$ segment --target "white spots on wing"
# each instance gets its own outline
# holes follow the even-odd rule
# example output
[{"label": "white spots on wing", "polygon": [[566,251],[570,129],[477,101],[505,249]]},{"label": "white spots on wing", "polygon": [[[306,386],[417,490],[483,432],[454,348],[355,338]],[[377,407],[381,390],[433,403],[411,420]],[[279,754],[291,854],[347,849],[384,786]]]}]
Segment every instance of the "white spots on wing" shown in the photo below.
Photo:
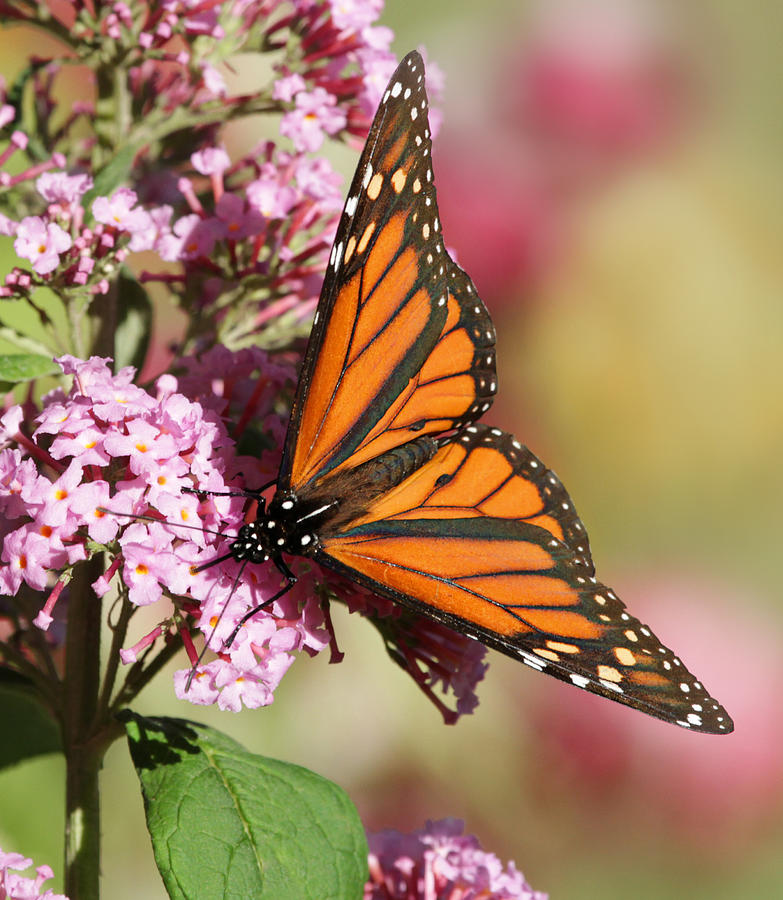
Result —
[{"label": "white spots on wing", "polygon": [[438,302],[438,306],[441,307],[445,306],[447,301],[447,297],[444,295],[439,298]]},{"label": "white spots on wing", "polygon": [[392,186],[396,194],[401,193],[406,181],[407,176],[405,172],[402,168],[398,168],[392,176],[391,179]]},{"label": "white spots on wing", "polygon": [[575,673],[571,673],[569,677],[572,683],[578,687],[585,689],[590,682],[588,678],[584,676]]},{"label": "white spots on wing", "polygon": [[403,94],[403,98],[406,100],[410,97],[411,93],[411,89],[410,88],[406,88]]},{"label": "white spots on wing", "polygon": [[415,138],[415,142],[417,146],[421,146],[422,142],[422,138],[420,135],[416,135]]},{"label": "white spots on wing", "polygon": [[358,195],[354,195],[353,197],[349,197],[346,203],[345,208],[345,212],[349,217],[353,216],[356,210],[358,203]]},{"label": "white spots on wing", "polygon": [[312,536],[305,533],[300,539],[300,545],[305,546],[309,545],[312,541]]},{"label": "white spots on wing", "polygon": [[411,119],[415,121],[418,115],[418,111],[416,107],[412,107],[410,111],[410,115]]},{"label": "white spots on wing", "polygon": [[338,269],[342,259],[343,247],[343,243],[339,242],[334,249],[334,258],[333,267],[336,271]]},{"label": "white spots on wing", "polygon": [[402,84],[398,81],[393,84],[391,91],[391,95],[395,98],[399,96],[402,90]]},{"label": "white spots on wing", "polygon": [[687,720],[691,725],[700,726],[702,725],[702,717],[696,714],[692,713],[687,715]]},{"label": "white spots on wing", "polygon": [[428,264],[432,264],[432,263],[434,259],[433,255],[430,253],[428,253],[426,258]]},{"label": "white spots on wing", "polygon": [[684,682],[682,682],[679,686],[681,691],[684,693],[689,693],[690,691],[690,685]]},{"label": "white spots on wing", "polygon": [[419,193],[422,187],[420,179],[416,177],[412,185],[412,189],[414,193]]},{"label": "white spots on wing", "polygon": [[545,661],[529,654],[525,651],[520,649],[518,652],[521,657],[523,663],[524,663],[538,671],[542,671],[546,668],[547,664]]},{"label": "white spots on wing", "polygon": [[283,501],[281,504],[281,508],[285,510],[289,510],[293,508],[294,504],[295,503],[291,500],[290,499]]},{"label": "white spots on wing", "polygon": [[362,185],[365,189],[367,187],[372,177],[373,171],[372,163],[368,163],[366,167],[364,175],[362,181]]},{"label": "white spots on wing", "polygon": [[620,694],[624,693],[623,689],[617,684],[607,680],[603,679],[599,679],[600,684],[605,688],[609,690]]},{"label": "white spots on wing", "polygon": [[429,239],[430,233],[430,228],[429,224],[425,223],[422,228],[422,235],[425,240]]}]

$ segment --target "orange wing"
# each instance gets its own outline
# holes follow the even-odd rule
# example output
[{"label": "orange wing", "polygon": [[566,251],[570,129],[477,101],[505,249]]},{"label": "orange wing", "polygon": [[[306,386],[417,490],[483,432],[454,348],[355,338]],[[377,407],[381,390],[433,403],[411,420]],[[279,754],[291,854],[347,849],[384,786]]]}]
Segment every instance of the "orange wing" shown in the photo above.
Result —
[{"label": "orange wing", "polygon": [[648,627],[626,612],[624,604],[593,576],[586,534],[568,496],[556,476],[509,434],[475,424],[454,440],[443,439],[436,455],[396,487],[374,500],[366,514],[331,533],[323,529],[316,560],[414,610],[467,633],[486,644],[562,680],[695,731],[726,734],[734,729],[729,715]]},{"label": "orange wing", "polygon": [[291,416],[277,488],[299,492],[338,470],[352,468],[423,434],[439,434],[471,422],[488,409],[496,387],[493,325],[468,276],[448,256],[441,237],[430,155],[431,146],[423,61],[413,52],[401,62],[380,105],[350,189],[334,243]]}]

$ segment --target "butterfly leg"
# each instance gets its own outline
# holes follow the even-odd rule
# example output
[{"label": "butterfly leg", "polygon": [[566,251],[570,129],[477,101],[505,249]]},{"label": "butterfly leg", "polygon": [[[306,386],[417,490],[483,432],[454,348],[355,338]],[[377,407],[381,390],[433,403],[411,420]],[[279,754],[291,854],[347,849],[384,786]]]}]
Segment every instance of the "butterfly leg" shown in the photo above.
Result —
[{"label": "butterfly leg", "polygon": [[202,489],[186,487],[181,488],[182,493],[210,496],[239,497],[246,498],[250,497],[258,501],[263,499],[262,495],[267,489],[276,483],[276,480],[272,480],[264,485],[257,489],[245,489],[238,491],[229,491],[223,492],[207,491]]},{"label": "butterfly leg", "polygon": [[246,621],[247,621],[258,612],[268,607],[289,591],[290,591],[298,579],[283,560],[281,556],[271,558],[275,565],[281,573],[286,578],[287,582],[280,590],[271,597],[247,612],[240,620],[225,643],[224,647],[229,648],[235,639],[237,634]]}]

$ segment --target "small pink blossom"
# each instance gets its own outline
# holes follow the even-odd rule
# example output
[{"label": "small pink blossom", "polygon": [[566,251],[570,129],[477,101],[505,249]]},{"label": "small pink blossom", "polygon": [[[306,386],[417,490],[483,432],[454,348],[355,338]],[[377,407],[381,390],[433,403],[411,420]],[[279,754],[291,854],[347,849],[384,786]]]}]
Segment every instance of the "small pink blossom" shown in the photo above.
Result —
[{"label": "small pink blossom", "polygon": [[193,153],[190,158],[192,164],[196,171],[204,175],[215,175],[222,174],[231,164],[230,158],[224,148],[220,147],[210,147]]},{"label": "small pink blossom", "polygon": [[225,230],[225,238],[231,241],[241,240],[258,234],[263,229],[263,219],[259,211],[251,207],[247,209],[241,197],[234,194],[228,193],[223,193],[215,206],[216,217],[222,224]]},{"label": "small pink blossom", "polygon": [[5,900],[58,900],[68,900],[65,894],[57,894],[49,889],[43,890],[44,883],[54,877],[53,870],[47,864],[36,867],[36,878],[27,878],[15,873],[32,867],[32,859],[24,857],[20,854],[3,852],[0,848],[0,896]]},{"label": "small pink blossom", "polygon": [[41,217],[31,216],[23,219],[16,229],[17,238],[14,244],[14,248],[19,256],[31,261],[34,271],[41,275],[50,273],[57,268],[60,262],[60,255],[70,249],[72,245],[72,239],[59,225],[51,222],[47,223]]},{"label": "small pink blossom", "polygon": [[227,87],[222,74],[213,66],[206,62],[201,62],[201,68],[204,87],[208,93],[214,97],[225,97],[227,92]]},{"label": "small pink blossom", "polygon": [[98,222],[111,226],[121,231],[132,233],[144,231],[149,228],[149,214],[143,209],[136,206],[137,196],[134,191],[126,188],[120,188],[109,197],[98,196],[92,203],[92,214]]},{"label": "small pink blossom", "polygon": [[16,233],[19,226],[16,222],[1,213],[0,214],[0,235],[12,236]]},{"label": "small pink blossom", "polygon": [[299,92],[295,97],[296,108],[284,115],[280,125],[280,132],[291,139],[298,151],[317,151],[323,143],[326,134],[335,135],[344,128],[347,120],[344,112],[337,107],[336,97],[320,87],[316,87],[312,92]]},{"label": "small pink blossom", "polygon": [[69,206],[79,200],[86,192],[92,188],[93,182],[91,177],[86,174],[67,175],[63,172],[46,172],[39,176],[36,182],[36,188],[41,196],[49,203],[57,203]]},{"label": "small pink blossom", "polygon": [[306,82],[297,72],[280,78],[275,82],[272,93],[274,99],[286,102],[290,102],[296,94],[306,89]]},{"label": "small pink blossom", "polygon": [[384,0],[329,0],[333,22],[340,31],[350,33],[359,32],[376,21],[383,9]]},{"label": "small pink blossom", "polygon": [[285,218],[294,206],[297,200],[296,190],[290,185],[281,185],[275,176],[259,178],[247,185],[246,192],[249,203],[267,219],[280,219]]},{"label": "small pink blossom", "polygon": [[423,829],[407,834],[389,830],[368,834],[370,876],[364,888],[364,900],[426,900],[432,898],[448,900],[547,900],[547,895],[532,889],[511,861],[504,867],[498,857],[481,849],[476,837],[463,835],[464,824],[455,818],[438,821],[428,821]]}]

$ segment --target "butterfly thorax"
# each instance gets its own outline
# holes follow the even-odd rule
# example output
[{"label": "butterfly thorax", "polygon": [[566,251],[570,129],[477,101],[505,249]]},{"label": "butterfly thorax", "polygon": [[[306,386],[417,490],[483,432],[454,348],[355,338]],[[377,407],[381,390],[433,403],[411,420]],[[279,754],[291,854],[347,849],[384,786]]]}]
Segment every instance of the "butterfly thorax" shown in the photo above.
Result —
[{"label": "butterfly thorax", "polygon": [[348,522],[364,514],[372,500],[395,487],[435,455],[439,446],[433,438],[424,436],[393,449],[353,469],[337,472],[321,482],[317,481],[296,492],[289,490],[277,492],[267,506],[259,506],[256,520],[243,526],[231,546],[231,553],[239,561],[264,562],[283,553],[311,555],[319,548],[319,537],[334,533]]}]

